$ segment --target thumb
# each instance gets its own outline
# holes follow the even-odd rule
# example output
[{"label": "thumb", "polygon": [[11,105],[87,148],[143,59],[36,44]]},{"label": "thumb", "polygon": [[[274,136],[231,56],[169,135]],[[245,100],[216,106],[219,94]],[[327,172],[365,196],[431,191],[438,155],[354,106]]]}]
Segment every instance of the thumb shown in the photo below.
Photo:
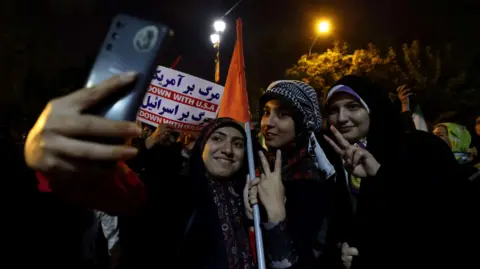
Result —
[{"label": "thumb", "polygon": [[350,247],[346,249],[345,254],[349,256],[358,256],[359,254],[358,249],[354,247]]},{"label": "thumb", "polygon": [[135,72],[128,72],[118,75],[116,75],[99,83],[99,84],[82,89],[60,98],[63,104],[67,105],[69,108],[73,108],[79,111],[83,111],[89,108],[112,94],[117,91],[121,89],[135,80],[137,73]]},{"label": "thumb", "polygon": [[246,181],[244,189],[244,195],[245,199],[249,200],[248,199],[248,193],[250,189],[252,184],[250,178],[250,177],[247,173],[246,180]]},{"label": "thumb", "polygon": [[248,189],[251,185],[250,175],[248,173],[246,177],[246,182],[245,187]]}]

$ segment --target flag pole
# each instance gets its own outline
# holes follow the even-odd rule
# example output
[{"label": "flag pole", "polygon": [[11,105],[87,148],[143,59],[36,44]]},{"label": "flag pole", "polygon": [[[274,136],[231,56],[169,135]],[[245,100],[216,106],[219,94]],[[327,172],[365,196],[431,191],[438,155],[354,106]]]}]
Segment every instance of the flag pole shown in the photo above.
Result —
[{"label": "flag pole", "polygon": [[[257,204],[253,206],[254,230],[255,234],[258,265],[258,269],[266,269],[264,255],[263,241],[261,229],[260,224],[260,216],[259,205]],[[251,127],[249,122],[245,122],[245,128],[247,140],[247,154],[248,158],[249,174],[250,180],[255,180],[255,172],[254,159],[252,138],[251,131]]]},{"label": "flag pole", "polygon": [[220,40],[214,44],[214,48],[216,49],[215,64],[215,78],[214,76],[215,83],[219,84],[220,80]]}]

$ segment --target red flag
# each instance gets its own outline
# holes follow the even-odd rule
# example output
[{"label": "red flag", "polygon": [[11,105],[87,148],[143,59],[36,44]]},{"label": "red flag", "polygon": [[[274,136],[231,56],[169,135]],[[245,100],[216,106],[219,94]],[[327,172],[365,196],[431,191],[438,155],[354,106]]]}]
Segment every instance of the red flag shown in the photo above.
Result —
[{"label": "red flag", "polygon": [[249,240],[252,254],[254,259],[254,263],[257,264],[257,257],[256,244],[255,231],[254,227],[249,227],[248,231],[249,233]]},{"label": "red flag", "polygon": [[242,29],[242,20],[237,18],[237,39],[229,69],[227,78],[221,103],[220,105],[218,117],[229,117],[243,123],[248,122],[251,120],[249,108],[248,97],[246,86],[245,69],[243,48]]},{"label": "red flag", "polygon": [[172,69],[176,69],[175,68],[178,64],[182,57],[182,55],[179,55],[176,59],[172,64],[170,68]]}]

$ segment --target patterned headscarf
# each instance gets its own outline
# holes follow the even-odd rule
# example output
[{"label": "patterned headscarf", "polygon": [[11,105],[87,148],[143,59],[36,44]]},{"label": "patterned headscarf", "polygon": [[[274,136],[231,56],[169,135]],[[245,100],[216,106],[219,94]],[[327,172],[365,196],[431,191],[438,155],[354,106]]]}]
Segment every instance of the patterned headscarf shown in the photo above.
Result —
[{"label": "patterned headscarf", "polygon": [[304,82],[291,80],[282,80],[271,83],[268,87],[264,95],[260,101],[262,105],[261,108],[266,102],[266,100],[277,97],[280,97],[290,103],[299,112],[303,118],[303,122],[307,130],[313,132],[320,132],[322,125],[322,117],[320,111],[316,93],[313,88]]},{"label": "patterned headscarf", "polygon": [[[308,154],[314,157],[314,163],[317,169],[324,173],[327,179],[335,175],[335,170],[327,158],[314,133],[321,131],[322,125],[322,118],[316,92],[313,88],[304,82],[292,80],[282,80],[271,83],[268,87],[265,93],[260,100],[260,108],[263,108],[267,101],[273,99],[278,99],[286,101],[300,114],[304,130],[306,131],[305,136],[308,140],[308,148],[300,150],[299,155],[294,157],[286,164],[286,168],[291,165],[293,166],[299,159]],[[294,178],[301,177],[303,176],[298,174]],[[297,137],[301,134],[296,133]]]},{"label": "patterned headscarf", "polygon": [[469,162],[469,156],[468,151],[471,141],[471,137],[470,133],[465,126],[459,124],[453,123],[440,123],[435,126],[435,128],[440,127],[438,126],[443,126],[447,129],[448,137],[451,149],[455,156],[457,162],[461,163],[465,163]]}]

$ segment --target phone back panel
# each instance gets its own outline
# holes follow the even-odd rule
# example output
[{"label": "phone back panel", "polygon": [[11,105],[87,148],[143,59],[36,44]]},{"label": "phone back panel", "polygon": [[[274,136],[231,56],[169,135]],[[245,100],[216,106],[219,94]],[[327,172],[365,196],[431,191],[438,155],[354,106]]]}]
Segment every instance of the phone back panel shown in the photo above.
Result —
[{"label": "phone back panel", "polygon": [[86,112],[88,113],[100,115],[113,120],[122,120],[135,121],[137,113],[146,91],[162,49],[173,35],[173,31],[165,25],[136,18],[131,16],[121,14],[116,16],[113,20],[101,49],[97,57],[87,81],[86,87],[91,87],[112,76],[123,72],[134,71],[138,72],[137,80],[127,88],[123,89],[104,100],[91,109]]}]

